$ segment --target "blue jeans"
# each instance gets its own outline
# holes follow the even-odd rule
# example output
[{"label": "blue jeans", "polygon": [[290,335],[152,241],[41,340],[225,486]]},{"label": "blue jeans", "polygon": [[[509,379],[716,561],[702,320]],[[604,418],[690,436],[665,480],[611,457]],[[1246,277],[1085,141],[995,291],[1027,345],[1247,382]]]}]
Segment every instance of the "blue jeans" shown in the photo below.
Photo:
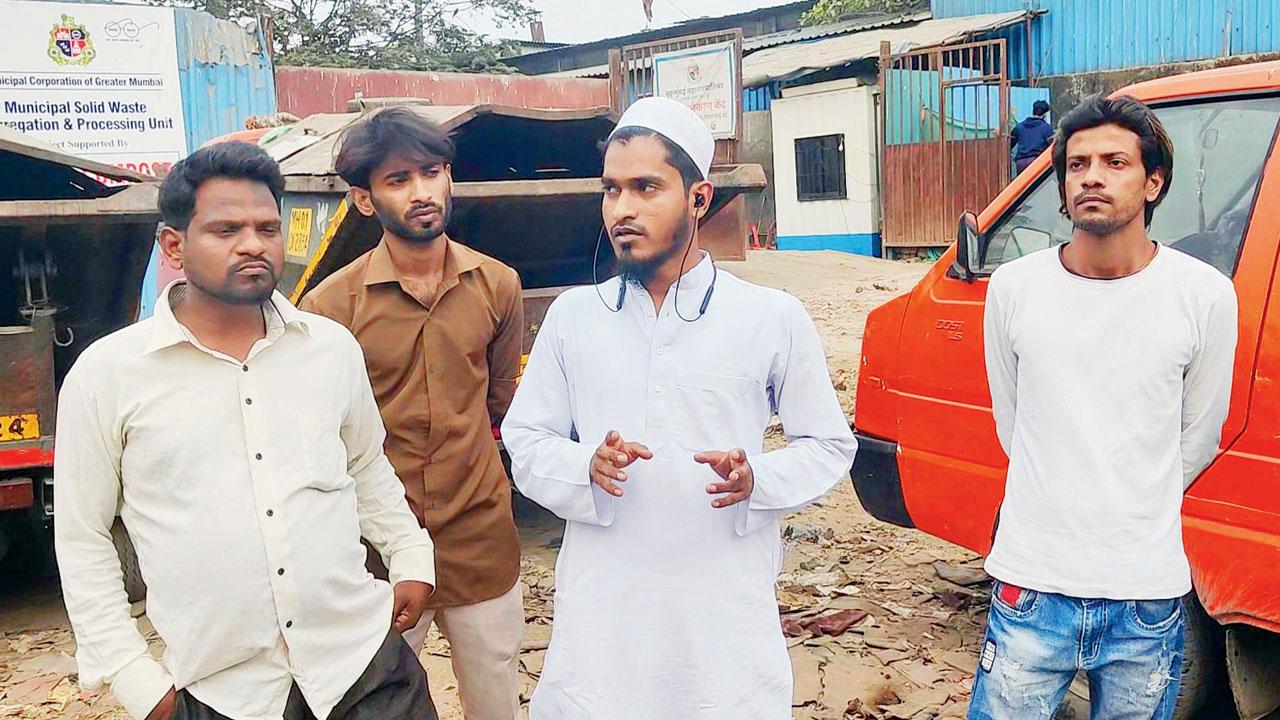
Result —
[{"label": "blue jeans", "polygon": [[1185,647],[1182,599],[1129,601],[1089,600],[1018,588],[998,581],[994,584],[986,634],[982,647],[968,719],[973,720],[1050,720],[1078,670],[1088,673],[1092,720],[1167,720],[1172,717],[1177,698]]}]

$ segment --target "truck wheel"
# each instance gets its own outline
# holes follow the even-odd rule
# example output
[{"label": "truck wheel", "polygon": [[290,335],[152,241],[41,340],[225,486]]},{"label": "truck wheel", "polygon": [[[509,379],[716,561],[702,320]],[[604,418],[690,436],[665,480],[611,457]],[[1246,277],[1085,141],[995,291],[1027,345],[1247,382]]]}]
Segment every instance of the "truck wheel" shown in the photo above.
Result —
[{"label": "truck wheel", "polygon": [[[1181,677],[1178,702],[1172,720],[1193,720],[1216,688],[1223,668],[1224,656],[1223,631],[1207,613],[1192,592],[1183,598],[1183,610],[1185,618],[1185,654]],[[1054,716],[1056,720],[1082,720],[1089,717],[1089,689],[1086,677],[1082,672],[1075,679],[1062,705]]]},{"label": "truck wheel", "polygon": [[130,603],[135,603],[144,599],[146,595],[146,586],[140,571],[136,554],[133,544],[121,519],[117,517],[111,530],[112,539],[115,545],[122,569],[125,588]]},{"label": "truck wheel", "polygon": [[1207,613],[1193,592],[1183,598],[1183,609],[1186,621],[1185,640],[1186,647],[1178,701],[1173,720],[1191,720],[1201,709],[1218,684],[1224,669],[1225,655],[1223,630]]}]

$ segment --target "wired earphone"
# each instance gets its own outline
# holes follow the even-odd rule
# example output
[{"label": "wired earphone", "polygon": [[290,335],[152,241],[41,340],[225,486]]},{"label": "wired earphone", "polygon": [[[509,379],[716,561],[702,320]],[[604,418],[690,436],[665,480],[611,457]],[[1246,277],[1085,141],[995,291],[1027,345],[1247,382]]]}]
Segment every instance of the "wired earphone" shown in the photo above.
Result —
[{"label": "wired earphone", "polygon": [[[611,307],[603,296],[598,279],[598,258],[601,245],[607,229],[602,226],[593,255],[593,281],[597,294],[607,310],[613,313],[620,313],[624,304],[628,282],[625,278],[621,278],[616,305]],[[679,292],[684,272],[678,277],[674,291],[673,304],[676,315],[685,323],[692,323],[701,319],[706,313],[713,295],[718,277],[718,269],[713,260],[712,265],[713,274],[711,282],[700,305],[698,315],[690,320],[681,313],[679,303]],[[680,266],[683,271],[693,244],[698,237],[700,226],[699,217],[693,216],[693,228]],[[700,195],[694,199],[694,209],[705,207],[705,197]]]}]

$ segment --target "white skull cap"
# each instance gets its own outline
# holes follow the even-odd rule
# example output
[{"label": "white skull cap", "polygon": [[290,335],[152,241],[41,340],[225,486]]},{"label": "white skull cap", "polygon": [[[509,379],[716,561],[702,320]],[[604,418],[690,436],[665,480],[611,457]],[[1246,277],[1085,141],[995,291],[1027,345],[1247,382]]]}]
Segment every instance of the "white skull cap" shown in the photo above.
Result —
[{"label": "white skull cap", "polygon": [[625,127],[640,127],[658,133],[685,151],[700,171],[704,180],[708,178],[714,154],[715,144],[710,130],[706,124],[692,109],[677,101],[662,97],[647,97],[637,101],[627,109],[610,135],[610,139]]}]

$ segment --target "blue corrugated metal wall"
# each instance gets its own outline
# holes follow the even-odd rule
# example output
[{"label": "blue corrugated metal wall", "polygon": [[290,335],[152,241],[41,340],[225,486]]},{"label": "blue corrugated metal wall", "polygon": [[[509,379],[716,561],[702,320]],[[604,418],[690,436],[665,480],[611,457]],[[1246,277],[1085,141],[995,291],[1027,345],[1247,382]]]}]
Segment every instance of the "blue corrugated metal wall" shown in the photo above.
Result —
[{"label": "blue corrugated metal wall", "polygon": [[[193,151],[212,138],[242,129],[248,115],[275,113],[277,108],[272,63],[265,51],[265,41],[260,29],[254,37],[233,23],[221,21],[205,13],[180,8],[175,10],[175,19],[178,68],[188,151]],[[158,251],[154,251],[144,281],[139,315],[144,318],[152,314],[158,293],[157,282]]]},{"label": "blue corrugated metal wall", "polygon": [[[1048,11],[1032,22],[1032,68],[1037,77],[1147,66],[1236,55],[1280,52],[1280,3],[1275,0],[932,0],[934,17],[951,17],[1029,9]],[[1018,48],[1010,47],[1010,74],[1022,75],[1027,61]]]},{"label": "blue corrugated metal wall", "polygon": [[209,139],[244,128],[244,121],[249,115],[276,113],[276,99],[272,64],[265,52],[265,44],[259,29],[256,39],[232,23],[220,21],[208,14],[185,9],[175,9],[179,72],[189,151],[193,151]]},{"label": "blue corrugated metal wall", "polygon": [[771,109],[772,100],[781,97],[780,82],[771,82],[761,86],[744,88],[743,93],[743,112],[762,111],[767,111]]}]

